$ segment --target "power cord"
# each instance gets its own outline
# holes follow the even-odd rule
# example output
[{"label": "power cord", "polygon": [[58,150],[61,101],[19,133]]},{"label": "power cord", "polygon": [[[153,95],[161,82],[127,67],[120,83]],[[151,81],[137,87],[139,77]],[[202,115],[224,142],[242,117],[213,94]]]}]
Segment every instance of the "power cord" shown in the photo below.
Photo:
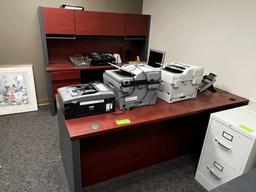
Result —
[{"label": "power cord", "polygon": [[[133,80],[133,88],[131,92],[125,95],[120,96],[115,99],[112,103],[112,105],[115,105],[116,102],[121,99],[131,95],[134,93],[136,86],[136,81],[134,77],[135,76],[132,76]],[[121,114],[126,112],[127,108],[124,108],[124,109],[117,113],[113,112],[111,113],[114,115],[116,115]],[[136,68],[137,67],[134,65],[135,67],[135,68],[134,68],[128,71],[130,72],[134,71]]]},{"label": "power cord", "polygon": [[141,99],[140,101],[136,102],[138,104],[133,107],[136,107],[139,103],[143,103],[142,102],[145,98],[148,93],[149,87],[149,85],[146,73],[139,67],[136,65],[136,68],[140,69],[142,72],[144,76],[147,81],[147,85],[146,83],[147,87],[147,89],[144,95]]}]

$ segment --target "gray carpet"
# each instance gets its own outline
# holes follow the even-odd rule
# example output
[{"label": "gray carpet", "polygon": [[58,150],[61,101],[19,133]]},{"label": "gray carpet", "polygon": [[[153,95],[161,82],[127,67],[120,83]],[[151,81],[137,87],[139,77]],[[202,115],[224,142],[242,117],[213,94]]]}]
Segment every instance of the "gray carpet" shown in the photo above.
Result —
[{"label": "gray carpet", "polygon": [[[39,111],[5,116],[0,116],[0,164],[2,167],[0,170],[0,192],[68,192],[69,189],[60,155],[57,121],[56,117],[51,116],[48,107],[41,107]],[[194,176],[197,162],[192,154],[178,158],[158,165],[101,183],[87,188],[85,192],[175,192],[204,192],[205,190],[194,180]]]}]

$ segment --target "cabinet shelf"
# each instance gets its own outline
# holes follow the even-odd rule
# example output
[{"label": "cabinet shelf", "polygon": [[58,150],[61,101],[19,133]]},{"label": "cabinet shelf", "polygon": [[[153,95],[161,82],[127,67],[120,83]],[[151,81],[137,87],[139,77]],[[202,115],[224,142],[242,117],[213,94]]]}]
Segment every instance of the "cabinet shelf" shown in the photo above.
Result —
[{"label": "cabinet shelf", "polygon": [[103,66],[85,66],[83,67],[75,66],[72,64],[66,63],[62,63],[64,64],[50,64],[46,69],[47,72],[56,72],[69,71],[73,71],[88,70],[88,71],[91,70],[104,70],[113,69],[114,67],[109,65]]},{"label": "cabinet shelf", "polygon": [[129,37],[125,36],[124,39],[128,41],[130,40],[135,41],[144,41],[148,39],[145,37],[143,37],[139,36],[141,37],[135,36],[127,36]]},{"label": "cabinet shelf", "polygon": [[76,36],[74,35],[49,35],[49,34],[44,37],[47,39],[72,39],[70,40],[74,39],[72,40],[76,39]]}]

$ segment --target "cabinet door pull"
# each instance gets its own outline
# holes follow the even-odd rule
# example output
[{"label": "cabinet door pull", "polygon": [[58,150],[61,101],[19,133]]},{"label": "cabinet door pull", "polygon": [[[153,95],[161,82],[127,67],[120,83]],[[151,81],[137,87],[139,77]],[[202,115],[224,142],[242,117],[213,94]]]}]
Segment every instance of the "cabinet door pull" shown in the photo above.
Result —
[{"label": "cabinet door pull", "polygon": [[210,166],[206,167],[208,168],[210,173],[218,180],[221,180],[222,179],[220,175],[215,172],[214,169],[210,168]]}]

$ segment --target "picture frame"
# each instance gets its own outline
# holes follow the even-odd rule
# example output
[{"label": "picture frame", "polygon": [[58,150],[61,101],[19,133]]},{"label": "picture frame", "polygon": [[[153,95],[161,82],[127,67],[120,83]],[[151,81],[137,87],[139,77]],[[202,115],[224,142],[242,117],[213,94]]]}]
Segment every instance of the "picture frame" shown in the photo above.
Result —
[{"label": "picture frame", "polygon": [[32,63],[27,65],[0,65],[0,115],[4,115],[18,113],[33,111],[39,110],[38,109],[36,95],[33,71],[33,67]]}]

